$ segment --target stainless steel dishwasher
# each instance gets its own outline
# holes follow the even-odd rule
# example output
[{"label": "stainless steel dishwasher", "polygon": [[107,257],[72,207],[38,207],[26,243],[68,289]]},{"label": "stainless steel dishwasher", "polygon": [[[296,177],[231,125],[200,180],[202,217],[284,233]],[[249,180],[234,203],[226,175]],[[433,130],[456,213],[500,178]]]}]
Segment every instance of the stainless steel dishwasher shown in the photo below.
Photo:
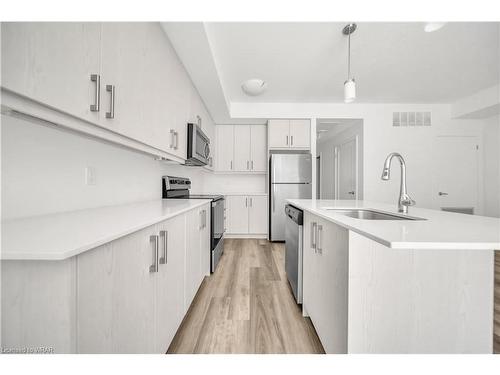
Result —
[{"label": "stainless steel dishwasher", "polygon": [[303,211],[302,211],[291,205],[287,204],[285,207],[286,220],[285,235],[285,266],[286,274],[297,303],[302,304],[302,295],[303,243]]}]

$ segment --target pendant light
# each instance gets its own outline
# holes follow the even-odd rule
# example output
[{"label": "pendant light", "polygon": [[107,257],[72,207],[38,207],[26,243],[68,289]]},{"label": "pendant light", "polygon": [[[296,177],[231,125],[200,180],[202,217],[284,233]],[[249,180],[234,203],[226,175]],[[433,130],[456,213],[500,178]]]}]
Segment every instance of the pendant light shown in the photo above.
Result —
[{"label": "pendant light", "polygon": [[348,72],[347,79],[344,83],[344,99],[345,103],[349,103],[355,100],[356,96],[356,86],[354,78],[351,77],[350,70],[350,44],[351,34],[356,30],[357,26],[355,23],[350,23],[344,27],[342,31],[344,35],[348,35]]}]

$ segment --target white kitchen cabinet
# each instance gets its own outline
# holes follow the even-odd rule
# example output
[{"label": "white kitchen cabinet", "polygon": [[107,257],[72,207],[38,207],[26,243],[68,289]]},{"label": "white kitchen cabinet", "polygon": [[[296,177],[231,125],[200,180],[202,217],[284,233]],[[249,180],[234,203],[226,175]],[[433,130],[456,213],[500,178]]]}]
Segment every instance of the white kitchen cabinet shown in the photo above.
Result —
[{"label": "white kitchen cabinet", "polygon": [[156,283],[156,315],[158,320],[156,326],[155,353],[165,353],[183,319],[185,312],[184,288],[181,287],[184,279],[186,270],[184,266],[185,260],[186,237],[185,235],[186,215],[179,215],[165,222],[158,224],[159,244],[160,257]]},{"label": "white kitchen cabinet", "polygon": [[274,119],[268,121],[268,127],[269,149],[310,149],[310,120],[306,119]]},{"label": "white kitchen cabinet", "polygon": [[226,220],[227,220],[226,226],[228,234],[239,234],[248,233],[248,197],[243,195],[236,195],[232,196],[226,196],[226,200],[227,216]]},{"label": "white kitchen cabinet", "polygon": [[251,170],[254,172],[266,172],[267,168],[267,125],[251,125],[250,146],[251,144]]},{"label": "white kitchen cabinet", "polygon": [[82,353],[154,353],[155,322],[156,273],[150,272],[150,267],[154,262],[154,244],[151,240],[151,236],[157,234],[157,226],[152,226],[114,241],[109,244],[84,253],[77,257],[77,280],[78,351]]},{"label": "white kitchen cabinet", "polygon": [[226,125],[216,126],[217,158],[216,162],[217,164],[217,171],[226,172],[233,171],[234,164],[233,160],[234,156],[234,126]]},{"label": "white kitchen cabinet", "polygon": [[227,233],[231,235],[246,235],[250,234],[255,235],[267,234],[267,196],[263,195],[234,195],[226,197],[226,225]]},{"label": "white kitchen cabinet", "polygon": [[100,74],[100,53],[101,23],[90,23],[73,22],[64,23],[42,22],[2,22],[1,27],[1,46],[2,64],[1,69],[2,87],[49,106],[57,108],[64,112],[88,121],[94,122],[98,121],[99,112],[90,111],[90,105],[95,104],[96,82],[91,82],[91,74]]},{"label": "white kitchen cabinet", "polygon": [[257,172],[261,173],[267,171],[267,143],[266,145],[267,134],[266,125],[221,125],[217,127],[217,151],[218,164],[217,171],[222,172],[227,172],[250,173]]},{"label": "white kitchen cabinet", "polygon": [[250,139],[251,129],[249,125],[238,125],[234,127],[234,170],[238,172],[245,172],[251,170],[251,144]]},{"label": "white kitchen cabinet", "polygon": [[347,341],[348,271],[348,230],[314,215],[305,212],[304,223],[303,282],[303,306],[310,318],[327,353],[347,353]]},{"label": "white kitchen cabinet", "polygon": [[295,120],[291,119],[290,122],[290,148],[310,148],[310,120],[306,119],[299,119]]},{"label": "white kitchen cabinet", "polygon": [[249,208],[248,212],[249,218],[249,233],[260,234],[267,233],[268,228],[267,217],[268,208],[267,203],[267,196],[263,195],[258,196],[249,196]]}]

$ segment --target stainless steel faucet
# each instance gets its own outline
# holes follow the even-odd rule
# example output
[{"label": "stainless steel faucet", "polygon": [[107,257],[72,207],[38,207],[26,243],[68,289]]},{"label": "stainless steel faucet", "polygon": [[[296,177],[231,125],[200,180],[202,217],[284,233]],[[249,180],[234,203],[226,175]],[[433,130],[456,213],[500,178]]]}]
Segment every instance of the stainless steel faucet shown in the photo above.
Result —
[{"label": "stainless steel faucet", "polygon": [[409,196],[407,192],[406,179],[406,165],[404,160],[402,156],[398,153],[390,153],[385,160],[384,165],[383,171],[381,176],[382,180],[390,180],[390,169],[392,158],[395,157],[399,160],[401,167],[401,174],[400,195],[398,201],[398,212],[404,213],[408,213],[408,207],[415,205],[415,201]]}]

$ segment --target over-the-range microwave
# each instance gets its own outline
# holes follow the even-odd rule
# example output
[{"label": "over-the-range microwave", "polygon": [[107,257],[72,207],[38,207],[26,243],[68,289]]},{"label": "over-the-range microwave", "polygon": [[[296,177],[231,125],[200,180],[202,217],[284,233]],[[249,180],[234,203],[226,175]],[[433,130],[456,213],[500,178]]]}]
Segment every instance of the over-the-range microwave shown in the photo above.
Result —
[{"label": "over-the-range microwave", "polygon": [[187,159],[185,164],[191,166],[201,166],[209,164],[210,160],[210,140],[197,124],[189,123],[187,125]]}]

